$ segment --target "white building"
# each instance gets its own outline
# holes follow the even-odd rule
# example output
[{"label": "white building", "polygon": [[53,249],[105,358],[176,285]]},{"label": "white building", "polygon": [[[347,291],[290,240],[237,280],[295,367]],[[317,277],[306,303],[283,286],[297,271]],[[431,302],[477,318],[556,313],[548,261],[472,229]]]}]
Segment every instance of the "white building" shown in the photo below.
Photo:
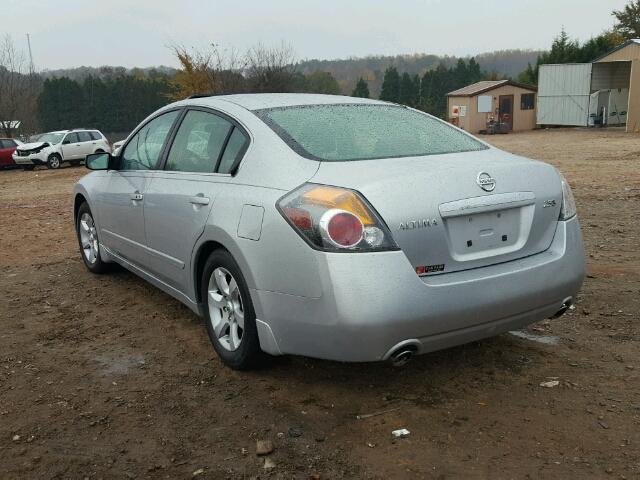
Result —
[{"label": "white building", "polygon": [[539,71],[537,114],[536,123],[540,126],[550,125],[583,126],[600,124],[613,125],[626,124],[627,132],[640,132],[640,39],[634,39],[626,42],[590,63],[541,65]]}]

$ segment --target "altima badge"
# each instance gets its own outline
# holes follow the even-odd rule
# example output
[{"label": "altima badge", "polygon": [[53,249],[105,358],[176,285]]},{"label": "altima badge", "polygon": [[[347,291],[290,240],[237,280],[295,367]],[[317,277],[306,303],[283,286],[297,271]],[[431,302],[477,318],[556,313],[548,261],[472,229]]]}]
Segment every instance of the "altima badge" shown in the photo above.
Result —
[{"label": "altima badge", "polygon": [[410,230],[430,227],[438,224],[436,219],[421,219],[419,220],[413,220],[405,222],[400,222],[399,230]]},{"label": "altima badge", "polygon": [[488,173],[484,172],[480,172],[477,177],[477,183],[484,191],[490,192],[494,190],[496,186],[496,180],[489,175]]}]

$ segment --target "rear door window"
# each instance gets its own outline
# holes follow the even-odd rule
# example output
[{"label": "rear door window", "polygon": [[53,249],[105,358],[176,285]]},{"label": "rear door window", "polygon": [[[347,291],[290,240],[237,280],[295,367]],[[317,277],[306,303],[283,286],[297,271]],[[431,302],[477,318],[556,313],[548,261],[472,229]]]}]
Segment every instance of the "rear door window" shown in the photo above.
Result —
[{"label": "rear door window", "polygon": [[92,141],[92,139],[88,132],[84,131],[81,131],[77,133],[79,141],[80,142],[87,142]]},{"label": "rear door window", "polygon": [[215,114],[191,109],[184,118],[177,132],[166,161],[165,170],[174,171],[208,173],[213,173],[227,141],[233,125],[225,119]]},{"label": "rear door window", "polygon": [[89,132],[90,135],[92,139],[93,140],[102,140],[102,136],[96,131],[93,131]]},{"label": "rear door window", "polygon": [[230,136],[226,147],[218,168],[218,173],[230,174],[234,171],[246,149],[248,143],[248,139],[242,131],[235,126]]}]

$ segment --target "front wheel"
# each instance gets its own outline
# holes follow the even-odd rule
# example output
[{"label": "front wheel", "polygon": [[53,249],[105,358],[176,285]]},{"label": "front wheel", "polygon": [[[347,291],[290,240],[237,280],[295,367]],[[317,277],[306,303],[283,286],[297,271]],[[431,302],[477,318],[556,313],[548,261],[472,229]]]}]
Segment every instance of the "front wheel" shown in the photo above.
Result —
[{"label": "front wheel", "polygon": [[47,162],[47,167],[50,169],[56,169],[60,168],[62,161],[61,157],[57,154],[53,154],[48,157]]},{"label": "front wheel", "polygon": [[78,210],[76,221],[76,229],[81,255],[85,265],[92,273],[102,273],[108,270],[108,265],[102,259],[100,254],[97,230],[91,211],[87,203],[85,201]]},{"label": "front wheel", "polygon": [[231,255],[226,250],[216,250],[209,257],[203,270],[201,292],[205,305],[205,316],[207,331],[214,348],[225,365],[237,370],[243,370],[255,367],[263,354],[260,349],[255,320],[255,314],[247,286],[239,267]]}]

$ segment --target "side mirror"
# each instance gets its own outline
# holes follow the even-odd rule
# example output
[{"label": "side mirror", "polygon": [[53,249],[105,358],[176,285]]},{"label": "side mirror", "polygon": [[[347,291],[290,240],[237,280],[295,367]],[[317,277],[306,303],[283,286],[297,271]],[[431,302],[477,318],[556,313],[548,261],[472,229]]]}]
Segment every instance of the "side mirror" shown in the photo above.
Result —
[{"label": "side mirror", "polygon": [[114,162],[114,158],[110,154],[105,152],[95,153],[87,155],[85,159],[85,165],[87,169],[94,170],[107,170],[113,167]]}]

